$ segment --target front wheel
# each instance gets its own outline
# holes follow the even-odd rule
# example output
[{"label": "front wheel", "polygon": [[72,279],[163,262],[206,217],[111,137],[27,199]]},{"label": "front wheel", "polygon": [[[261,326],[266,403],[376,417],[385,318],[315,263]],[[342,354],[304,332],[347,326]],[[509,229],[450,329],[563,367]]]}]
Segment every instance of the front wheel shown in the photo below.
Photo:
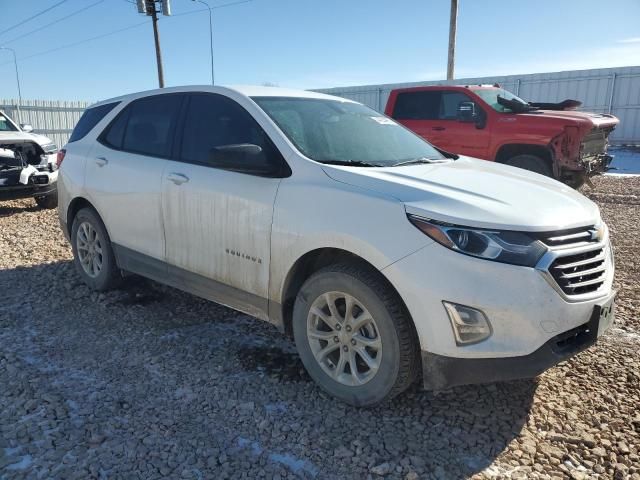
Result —
[{"label": "front wheel", "polygon": [[38,206],[39,207],[45,209],[53,209],[57,207],[58,203],[58,198],[57,191],[53,192],[44,196],[38,196],[33,198]]},{"label": "front wheel", "polygon": [[371,406],[385,401],[404,391],[417,378],[419,370],[419,346],[411,321],[402,302],[376,271],[347,265],[334,265],[325,268],[312,275],[303,285],[295,301],[293,316],[293,332],[297,348],[307,371],[323,390],[345,402],[355,406]]},{"label": "front wheel", "polygon": [[525,154],[517,155],[508,159],[505,164],[520,168],[544,175],[549,177],[553,177],[552,171],[548,163],[542,158],[535,155]]}]

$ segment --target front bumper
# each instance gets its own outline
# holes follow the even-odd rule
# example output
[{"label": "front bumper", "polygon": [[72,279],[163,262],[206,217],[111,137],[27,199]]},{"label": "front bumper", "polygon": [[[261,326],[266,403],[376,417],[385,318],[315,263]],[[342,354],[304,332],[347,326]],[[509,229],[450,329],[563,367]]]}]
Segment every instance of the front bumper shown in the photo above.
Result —
[{"label": "front bumper", "polygon": [[604,329],[599,325],[603,307],[596,305],[588,322],[552,338],[531,354],[523,356],[507,358],[491,358],[473,359],[448,357],[422,351],[423,380],[424,388],[428,390],[441,390],[462,385],[490,383],[536,377],[551,367],[571,357],[595,344],[599,334],[609,327],[612,317],[608,321]]},{"label": "front bumper", "polygon": [[[397,289],[412,317],[423,354],[425,386],[431,389],[468,383],[479,383],[534,376],[594,343],[593,330],[585,327],[593,320],[594,311],[611,297],[614,269],[613,261],[607,237],[594,246],[606,248],[605,269],[602,286],[592,293],[581,295],[564,295],[555,288],[541,260],[538,268],[515,266],[467,256],[433,243],[381,270]],[[490,321],[492,333],[490,337],[478,343],[462,346],[457,344],[450,321],[442,304],[442,300],[481,310]],[[563,340],[567,333],[588,330],[589,334],[580,336],[571,349],[558,350],[553,344]]]},{"label": "front bumper", "polygon": [[57,182],[55,180],[45,185],[38,185],[30,184],[26,185],[0,186],[0,201],[14,200],[26,198],[46,196],[55,193],[57,190]]}]

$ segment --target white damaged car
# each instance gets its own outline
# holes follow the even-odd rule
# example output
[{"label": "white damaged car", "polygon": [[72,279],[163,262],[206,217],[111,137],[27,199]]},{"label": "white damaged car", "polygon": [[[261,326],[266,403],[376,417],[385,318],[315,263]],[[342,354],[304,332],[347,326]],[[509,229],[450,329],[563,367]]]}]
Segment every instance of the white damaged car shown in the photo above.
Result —
[{"label": "white damaged car", "polygon": [[57,156],[58,148],[49,138],[32,132],[33,128],[28,124],[17,125],[5,112],[0,111],[0,201],[33,197],[39,207],[50,209],[57,207]]},{"label": "white damaged car", "polygon": [[317,93],[265,87],[172,87],[103,101],[86,111],[61,155],[58,210],[63,231],[71,241],[77,270],[86,284],[99,291],[117,286],[124,272],[133,272],[232,307],[269,322],[292,336],[308,373],[323,389],[345,402],[361,406],[377,404],[398,394],[419,378],[427,389],[532,377],[594,344],[612,322],[615,294],[612,288],[614,264],[608,230],[595,203],[558,181],[518,168],[449,154],[437,149],[390,118],[358,103]]}]

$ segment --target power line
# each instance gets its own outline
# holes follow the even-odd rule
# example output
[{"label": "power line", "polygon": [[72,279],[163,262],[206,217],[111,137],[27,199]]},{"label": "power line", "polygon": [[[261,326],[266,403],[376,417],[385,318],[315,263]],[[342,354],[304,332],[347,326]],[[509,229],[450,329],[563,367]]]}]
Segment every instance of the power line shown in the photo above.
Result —
[{"label": "power line", "polygon": [[[53,48],[48,50],[23,57],[19,58],[18,60],[22,61],[47,54],[64,49],[69,48],[103,38],[135,28],[148,24],[147,19],[145,21],[132,25],[96,36],[89,38],[76,42]],[[0,64],[0,66],[11,63],[12,62],[7,62]]]},{"label": "power line", "polygon": [[24,20],[23,20],[4,30],[0,31],[0,35],[12,30],[21,26],[25,23],[38,17],[51,10],[64,3],[69,0],[62,0],[57,3]]},{"label": "power line", "polygon": [[54,25],[69,18],[85,11],[95,6],[104,2],[106,0],[99,0],[94,3],[84,7],[54,21],[47,24],[43,26],[30,31],[12,39],[8,41],[3,41],[2,43],[3,45],[11,43],[37,32]]},{"label": "power line", "polygon": [[[147,24],[148,20],[135,24],[99,35],[68,44],[53,48],[42,52],[38,52],[27,56],[18,58],[19,61],[22,61],[48,54],[57,51],[68,48],[70,48],[103,38]],[[218,9],[241,4],[249,3],[257,0],[240,0],[218,5],[211,9]],[[196,10],[174,14],[170,17],[164,17],[164,19],[169,19],[173,17],[195,14],[201,12],[207,11],[205,8]],[[6,65],[12,62],[0,63],[0,66]]]}]

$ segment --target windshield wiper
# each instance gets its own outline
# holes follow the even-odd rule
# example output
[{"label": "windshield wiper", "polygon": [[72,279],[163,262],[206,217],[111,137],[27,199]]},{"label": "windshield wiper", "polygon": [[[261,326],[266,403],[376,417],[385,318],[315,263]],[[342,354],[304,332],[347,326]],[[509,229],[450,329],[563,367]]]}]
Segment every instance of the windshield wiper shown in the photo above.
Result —
[{"label": "windshield wiper", "polygon": [[393,167],[400,166],[415,164],[422,164],[439,163],[443,161],[446,161],[446,159],[432,159],[425,157],[419,157],[421,158],[417,158],[399,162],[392,165]]},{"label": "windshield wiper", "polygon": [[358,160],[319,160],[320,163],[328,164],[333,165],[353,166],[364,167],[381,167],[385,165],[371,163]]}]

